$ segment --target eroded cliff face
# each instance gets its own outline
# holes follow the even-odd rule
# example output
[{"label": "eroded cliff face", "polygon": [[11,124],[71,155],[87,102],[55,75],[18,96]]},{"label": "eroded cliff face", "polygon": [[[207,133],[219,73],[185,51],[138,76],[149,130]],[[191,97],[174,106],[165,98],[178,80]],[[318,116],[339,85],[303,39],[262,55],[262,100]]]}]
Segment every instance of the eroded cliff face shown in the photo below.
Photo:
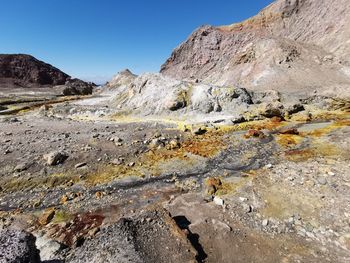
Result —
[{"label": "eroded cliff face", "polygon": [[221,27],[204,26],[194,31],[188,39],[173,51],[172,55],[161,68],[161,73],[173,77],[182,79],[187,78],[201,79],[205,82],[221,85],[240,85],[252,89],[262,89],[271,88],[283,91],[297,91],[304,90],[309,91],[329,89],[340,91],[348,89],[350,82],[350,2],[346,0],[291,0],[278,0],[263,10],[257,15],[243,22]]}]

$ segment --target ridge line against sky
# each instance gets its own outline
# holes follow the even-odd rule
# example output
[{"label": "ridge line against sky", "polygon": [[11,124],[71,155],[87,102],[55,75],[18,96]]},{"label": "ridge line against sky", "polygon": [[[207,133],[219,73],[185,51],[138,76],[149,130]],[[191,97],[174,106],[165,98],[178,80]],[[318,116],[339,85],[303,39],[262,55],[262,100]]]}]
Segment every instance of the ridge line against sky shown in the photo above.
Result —
[{"label": "ridge line against sky", "polygon": [[173,49],[183,41],[197,28],[202,25],[207,24],[218,26],[242,21],[256,14],[263,8],[270,4],[273,0],[218,0],[214,1],[204,0],[180,0],[174,1],[158,0],[140,1],[142,0],[126,1],[100,0],[13,0],[0,2],[2,13],[0,20],[1,39],[0,44],[0,53],[24,53],[29,54],[52,65],[73,76],[103,84],[117,72],[127,67],[137,74],[145,72],[158,72],[162,63],[169,57]]}]

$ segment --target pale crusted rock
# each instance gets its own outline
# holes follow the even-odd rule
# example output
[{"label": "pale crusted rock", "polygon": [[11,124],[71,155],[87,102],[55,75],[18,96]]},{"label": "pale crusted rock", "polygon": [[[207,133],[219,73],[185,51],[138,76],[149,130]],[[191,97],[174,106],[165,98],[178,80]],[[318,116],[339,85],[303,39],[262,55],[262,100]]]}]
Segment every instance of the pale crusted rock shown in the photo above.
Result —
[{"label": "pale crusted rock", "polygon": [[42,157],[46,160],[47,164],[52,166],[57,165],[62,163],[69,157],[67,153],[60,151],[54,151],[52,152],[47,154]]}]

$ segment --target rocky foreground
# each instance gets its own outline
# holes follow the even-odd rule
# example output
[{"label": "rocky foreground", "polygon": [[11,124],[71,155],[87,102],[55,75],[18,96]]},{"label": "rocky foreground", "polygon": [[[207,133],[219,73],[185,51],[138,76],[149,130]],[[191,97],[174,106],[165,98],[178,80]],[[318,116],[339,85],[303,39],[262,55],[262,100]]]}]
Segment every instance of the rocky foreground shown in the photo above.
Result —
[{"label": "rocky foreground", "polygon": [[122,109],[108,107],[115,99],[114,89],[107,88],[104,92],[84,99],[44,106],[27,111],[1,117],[0,174],[1,245],[0,254],[2,262],[88,262],[232,262],[232,258],[239,262],[347,262],[350,258],[349,154],[350,138],[348,103],[314,97],[290,108],[286,104],[276,108],[255,101],[250,93],[238,89],[238,105],[253,106],[249,120],[246,116],[238,120],[220,121],[215,117],[212,121],[180,120],[177,115],[167,118],[154,115],[128,114]]},{"label": "rocky foreground", "polygon": [[238,24],[221,27],[206,26],[199,29],[171,55],[159,74],[148,73],[138,76],[127,70],[120,72],[103,87],[93,89],[92,84],[73,79],[49,65],[28,56],[0,56],[0,217],[0,262],[266,262],[350,262],[350,164],[349,31],[349,4],[347,0],[325,1],[308,0],[288,1],[278,0],[251,19]]}]

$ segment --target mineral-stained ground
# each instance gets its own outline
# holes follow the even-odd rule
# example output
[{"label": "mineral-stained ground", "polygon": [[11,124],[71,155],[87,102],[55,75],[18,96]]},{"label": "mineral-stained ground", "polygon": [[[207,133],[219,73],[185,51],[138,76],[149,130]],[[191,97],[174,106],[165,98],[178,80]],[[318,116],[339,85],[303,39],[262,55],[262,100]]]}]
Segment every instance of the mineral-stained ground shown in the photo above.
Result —
[{"label": "mineral-stained ground", "polygon": [[349,114],[346,110],[318,111],[308,113],[307,119],[300,113],[290,118],[273,117],[233,124],[187,122],[176,120],[123,117],[108,113],[108,108],[89,106],[92,99],[103,100],[99,95],[78,100],[41,104],[1,116],[0,201],[1,229],[23,229],[36,237],[36,246],[40,251],[41,260],[54,260],[65,262],[193,262],[238,262],[347,262],[350,258],[350,180],[349,167],[350,139]]},{"label": "mineral-stained ground", "polygon": [[127,70],[120,72],[101,88],[71,77],[52,66],[25,54],[0,54],[0,263],[35,262],[165,262],[279,262],[350,262],[350,6],[350,0],[276,0],[257,15],[243,22],[221,27],[203,26],[194,31],[187,40],[177,47],[158,73],[147,73],[137,76]]}]

